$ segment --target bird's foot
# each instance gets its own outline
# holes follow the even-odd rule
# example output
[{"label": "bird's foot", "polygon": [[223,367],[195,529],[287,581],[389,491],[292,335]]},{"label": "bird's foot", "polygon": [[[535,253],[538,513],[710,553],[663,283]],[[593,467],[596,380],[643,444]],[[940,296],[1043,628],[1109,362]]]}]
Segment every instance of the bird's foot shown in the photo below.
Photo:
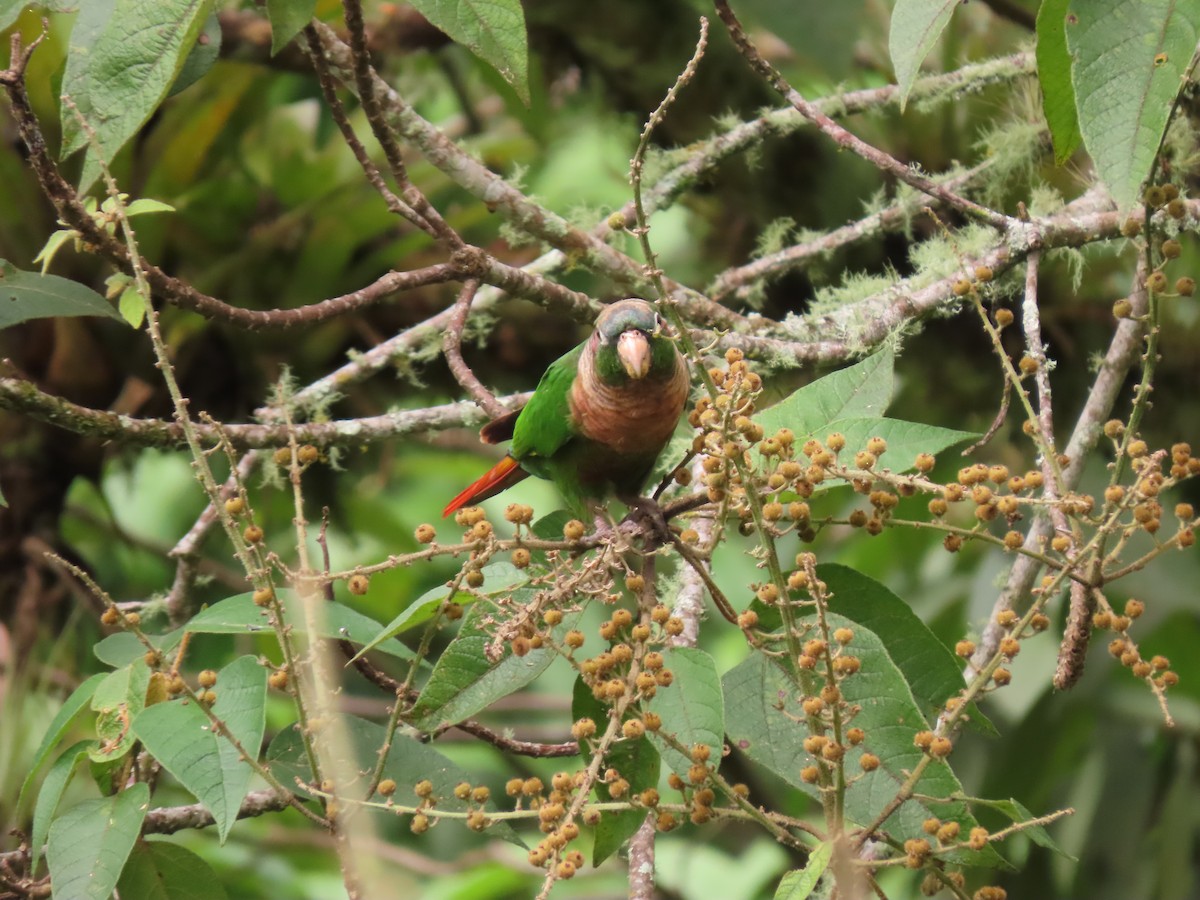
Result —
[{"label": "bird's foot", "polygon": [[670,527],[662,508],[656,500],[639,496],[628,498],[623,500],[629,508],[629,512],[621,524],[629,523],[638,527],[658,545],[669,543],[671,539]]}]

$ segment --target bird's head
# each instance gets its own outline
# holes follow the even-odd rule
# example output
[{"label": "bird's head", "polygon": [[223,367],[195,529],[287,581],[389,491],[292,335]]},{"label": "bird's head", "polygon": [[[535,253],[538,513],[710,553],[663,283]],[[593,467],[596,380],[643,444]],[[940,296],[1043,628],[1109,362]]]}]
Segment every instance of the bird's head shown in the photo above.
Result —
[{"label": "bird's head", "polygon": [[637,299],[624,299],[606,307],[597,320],[593,337],[599,374],[608,383],[641,380],[652,374],[664,374],[673,371],[676,352],[673,342],[666,335],[664,321],[647,301]]}]

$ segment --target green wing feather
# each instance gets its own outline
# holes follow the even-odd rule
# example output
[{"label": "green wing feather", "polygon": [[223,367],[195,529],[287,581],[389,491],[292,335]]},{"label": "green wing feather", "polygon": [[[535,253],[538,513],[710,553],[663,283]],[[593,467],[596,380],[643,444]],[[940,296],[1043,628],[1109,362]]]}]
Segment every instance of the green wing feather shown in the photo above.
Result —
[{"label": "green wing feather", "polygon": [[581,344],[558,359],[544,373],[529,401],[522,411],[515,424],[510,452],[521,464],[534,463],[527,467],[536,474],[538,468],[535,458],[549,458],[579,433],[572,420],[569,404],[569,394],[577,373],[579,361],[584,345]]}]

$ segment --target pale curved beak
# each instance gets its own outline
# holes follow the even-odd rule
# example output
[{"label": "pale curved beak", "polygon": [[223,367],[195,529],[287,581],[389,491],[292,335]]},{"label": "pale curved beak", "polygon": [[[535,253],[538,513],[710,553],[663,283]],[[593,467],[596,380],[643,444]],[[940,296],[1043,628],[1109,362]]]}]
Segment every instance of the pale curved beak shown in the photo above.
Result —
[{"label": "pale curved beak", "polygon": [[650,370],[652,353],[649,341],[643,332],[631,329],[622,333],[618,338],[617,347],[618,357],[625,371],[631,379],[638,380],[646,376]]}]

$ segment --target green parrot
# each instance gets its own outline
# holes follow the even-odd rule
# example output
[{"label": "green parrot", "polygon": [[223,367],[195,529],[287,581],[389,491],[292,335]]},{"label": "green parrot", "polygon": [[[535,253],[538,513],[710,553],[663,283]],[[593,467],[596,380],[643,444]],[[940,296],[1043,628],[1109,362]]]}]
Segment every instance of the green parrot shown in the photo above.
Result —
[{"label": "green parrot", "polygon": [[498,494],[531,474],[554,482],[571,511],[582,512],[612,494],[628,504],[637,500],[658,456],[671,437],[688,398],[690,383],[687,365],[654,308],[642,299],[623,299],[603,309],[589,338],[554,362],[545,372],[528,403],[520,410],[494,420],[481,429],[481,439],[489,444],[511,439],[510,451],[501,461],[452,500],[444,509],[444,516]]}]

